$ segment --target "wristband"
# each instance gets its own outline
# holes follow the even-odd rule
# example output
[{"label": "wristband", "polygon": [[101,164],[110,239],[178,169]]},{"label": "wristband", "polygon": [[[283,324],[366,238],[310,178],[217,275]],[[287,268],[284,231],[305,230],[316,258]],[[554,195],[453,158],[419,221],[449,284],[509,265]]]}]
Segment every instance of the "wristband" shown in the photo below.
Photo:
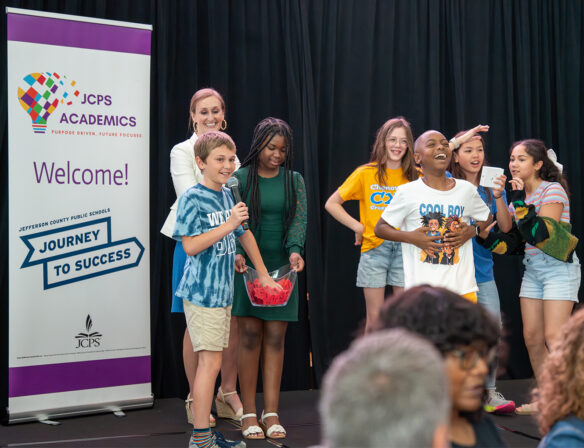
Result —
[{"label": "wristband", "polygon": [[459,148],[460,146],[460,144],[454,136],[450,141],[453,145],[455,150]]},{"label": "wristband", "polygon": [[480,230],[479,226],[475,223],[474,223],[471,225],[475,227],[475,232],[476,236],[479,236],[480,232]]},{"label": "wristband", "polygon": [[508,195],[509,201],[510,203],[519,202],[524,202],[526,198],[525,190],[511,190]]}]

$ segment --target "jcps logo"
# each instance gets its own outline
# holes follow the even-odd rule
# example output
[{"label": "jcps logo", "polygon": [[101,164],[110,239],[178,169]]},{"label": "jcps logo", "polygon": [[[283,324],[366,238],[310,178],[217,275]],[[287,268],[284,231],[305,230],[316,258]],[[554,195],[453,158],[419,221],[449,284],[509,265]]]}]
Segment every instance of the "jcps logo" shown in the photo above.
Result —
[{"label": "jcps logo", "polygon": [[92,348],[99,347],[101,342],[102,334],[98,332],[90,332],[92,325],[92,321],[90,315],[87,315],[86,322],[85,321],[86,332],[81,332],[74,337],[77,339],[77,344],[76,348]]},{"label": "jcps logo", "polygon": [[33,132],[44,134],[47,126],[47,120],[60,104],[71,105],[73,100],[78,97],[80,92],[76,88],[76,80],[68,80],[67,76],[61,76],[56,73],[45,72],[43,73],[30,73],[23,78],[21,85],[17,90],[19,103],[31,119],[32,123]]}]

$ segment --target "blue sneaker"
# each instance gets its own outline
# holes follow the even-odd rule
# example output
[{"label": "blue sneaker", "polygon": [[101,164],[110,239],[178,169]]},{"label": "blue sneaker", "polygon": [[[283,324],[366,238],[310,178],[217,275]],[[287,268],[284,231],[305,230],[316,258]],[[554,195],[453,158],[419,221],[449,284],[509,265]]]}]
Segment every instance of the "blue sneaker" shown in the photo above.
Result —
[{"label": "blue sneaker", "polygon": [[216,431],[213,435],[213,443],[212,447],[225,448],[246,448],[246,443],[242,441],[235,441],[226,439],[221,433]]}]

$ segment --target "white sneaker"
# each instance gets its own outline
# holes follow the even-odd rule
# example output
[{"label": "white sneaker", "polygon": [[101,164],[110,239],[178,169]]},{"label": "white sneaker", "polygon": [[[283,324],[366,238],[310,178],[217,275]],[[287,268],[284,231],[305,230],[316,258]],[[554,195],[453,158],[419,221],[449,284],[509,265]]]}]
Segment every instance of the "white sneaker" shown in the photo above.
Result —
[{"label": "white sneaker", "polygon": [[514,401],[508,400],[499,392],[494,389],[488,389],[487,391],[488,393],[486,402],[484,407],[486,411],[490,413],[501,414],[506,414],[513,413],[516,407]]}]

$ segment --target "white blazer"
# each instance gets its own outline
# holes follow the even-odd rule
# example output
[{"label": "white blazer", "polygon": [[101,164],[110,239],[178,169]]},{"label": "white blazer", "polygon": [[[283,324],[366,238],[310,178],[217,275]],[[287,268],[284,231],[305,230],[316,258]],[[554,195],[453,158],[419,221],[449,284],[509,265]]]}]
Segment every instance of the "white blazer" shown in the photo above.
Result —
[{"label": "white blazer", "polygon": [[[176,220],[178,202],[178,198],[190,187],[202,181],[203,176],[195,161],[194,148],[194,144],[197,139],[197,135],[193,133],[191,138],[176,145],[172,149],[170,155],[170,171],[177,198],[171,207],[168,215],[160,231],[164,235],[172,238],[173,231]],[[240,166],[239,160],[236,155],[236,171]]]}]

